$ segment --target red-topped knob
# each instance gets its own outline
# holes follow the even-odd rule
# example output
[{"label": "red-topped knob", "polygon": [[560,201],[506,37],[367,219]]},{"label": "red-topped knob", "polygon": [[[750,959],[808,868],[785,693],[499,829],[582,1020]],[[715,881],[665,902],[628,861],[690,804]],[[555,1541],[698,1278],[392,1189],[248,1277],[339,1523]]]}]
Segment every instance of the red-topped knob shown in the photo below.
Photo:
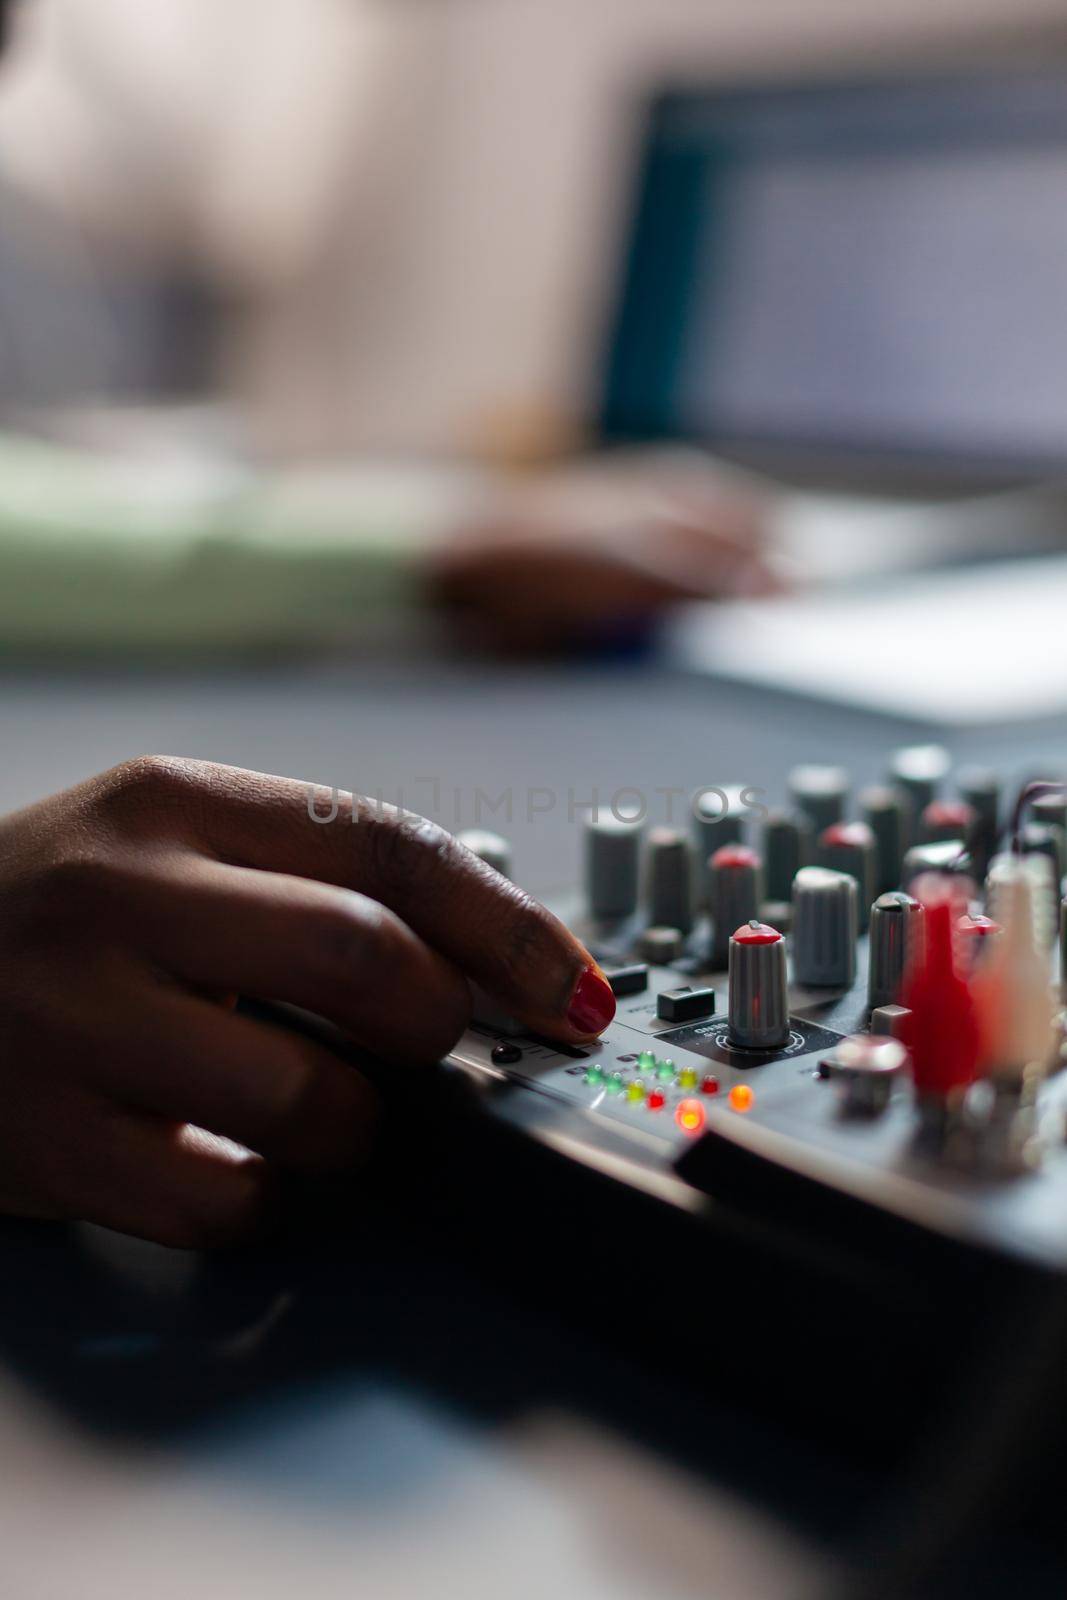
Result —
[{"label": "red-topped knob", "polygon": [[728,1039],[731,1044],[745,1049],[776,1050],[789,1039],[788,995],[786,979],[785,941],[777,930],[752,918],[734,933],[729,942],[729,982]]},{"label": "red-topped knob", "polygon": [[759,904],[762,899],[762,869],[759,854],[750,848],[739,844],[729,844],[722,847],[711,856],[709,863],[709,905],[713,926],[712,966],[720,970],[728,965],[731,933],[733,929],[756,918]]},{"label": "red-topped knob", "polygon": [[782,939],[781,933],[769,925],[752,919],[737,929],[732,937],[735,942],[745,945],[761,945],[772,944]]},{"label": "red-topped knob", "polygon": [[983,914],[975,913],[968,913],[959,918],[957,924],[957,930],[960,935],[966,938],[975,938],[979,943],[1001,931],[1001,925],[991,918]]},{"label": "red-topped knob", "polygon": [[973,807],[964,800],[935,800],[926,806],[921,815],[920,832],[922,840],[927,843],[934,843],[958,840],[963,844],[970,840],[977,821],[977,815]]}]

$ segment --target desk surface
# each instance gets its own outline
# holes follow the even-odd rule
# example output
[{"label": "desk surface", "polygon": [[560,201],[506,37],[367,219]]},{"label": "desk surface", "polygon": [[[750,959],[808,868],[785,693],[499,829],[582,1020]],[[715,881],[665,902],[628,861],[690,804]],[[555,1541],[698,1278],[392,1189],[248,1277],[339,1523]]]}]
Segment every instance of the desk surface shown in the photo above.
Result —
[{"label": "desk surface", "polygon": [[[733,1385],[696,1397],[672,1377],[686,1331],[666,1325],[662,1350],[633,1349],[625,1327],[573,1330],[564,1306],[520,1304],[409,1233],[375,1229],[249,1259],[208,1262],[86,1230],[7,1224],[0,1231],[6,1290],[0,1315],[0,1443],[11,1472],[0,1505],[0,1531],[17,1595],[104,1594],[335,1595],[690,1596],[763,1600],[824,1593],[834,1557],[878,1506],[886,1484],[813,1454],[801,1441],[749,1418]],[[567,803],[637,786],[663,816],[672,800],[655,789],[750,782],[778,800],[787,768],[803,758],[846,762],[861,783],[880,775],[886,750],[918,735],[907,725],[654,672],[407,670],[355,667],[132,678],[103,672],[13,676],[0,681],[0,809],[6,810],[147,749],[194,755],[379,792],[461,827],[473,821],[474,794],[512,792],[512,823],[518,879],[541,893],[575,878],[579,836]],[[1013,774],[1050,749],[1067,759],[1067,727],[947,739],[960,759],[990,760]],[[1005,1571],[1019,1588],[1021,1551],[997,1546],[968,1578],[965,1593],[1002,1593]],[[1037,1595],[1044,1564],[1028,1551]]]}]

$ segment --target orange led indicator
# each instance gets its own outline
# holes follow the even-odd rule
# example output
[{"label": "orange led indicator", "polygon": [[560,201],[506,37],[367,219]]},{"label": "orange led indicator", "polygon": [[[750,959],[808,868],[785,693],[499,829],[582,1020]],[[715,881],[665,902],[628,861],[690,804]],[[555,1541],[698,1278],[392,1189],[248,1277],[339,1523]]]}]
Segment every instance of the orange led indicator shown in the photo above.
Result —
[{"label": "orange led indicator", "polygon": [[705,1111],[703,1105],[695,1099],[685,1099],[678,1104],[675,1114],[675,1120],[680,1129],[689,1134],[695,1134],[701,1131],[705,1122]]},{"label": "orange led indicator", "polygon": [[752,1089],[746,1084],[737,1084],[729,1092],[729,1102],[732,1109],[738,1112],[744,1113],[750,1110],[754,1102],[754,1095]]}]

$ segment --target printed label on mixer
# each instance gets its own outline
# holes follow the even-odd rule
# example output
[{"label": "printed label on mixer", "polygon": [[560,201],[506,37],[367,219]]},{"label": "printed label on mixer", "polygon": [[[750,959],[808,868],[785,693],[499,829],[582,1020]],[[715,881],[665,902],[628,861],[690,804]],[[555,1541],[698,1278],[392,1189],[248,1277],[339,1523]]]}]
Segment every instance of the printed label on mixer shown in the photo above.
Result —
[{"label": "printed label on mixer", "polygon": [[822,1051],[839,1042],[844,1036],[839,1033],[798,1018],[790,1018],[790,1036],[787,1044],[772,1051],[739,1048],[728,1042],[728,1019],[724,1014],[701,1022],[658,1034],[659,1041],[743,1070],[796,1056]]}]

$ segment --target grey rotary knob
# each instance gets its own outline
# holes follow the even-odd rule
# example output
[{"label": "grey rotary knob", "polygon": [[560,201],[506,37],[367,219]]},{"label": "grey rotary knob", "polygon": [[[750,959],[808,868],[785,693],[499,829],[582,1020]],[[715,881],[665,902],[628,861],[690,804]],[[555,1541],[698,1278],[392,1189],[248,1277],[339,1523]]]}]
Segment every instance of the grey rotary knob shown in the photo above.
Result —
[{"label": "grey rotary knob", "polygon": [[787,902],[791,898],[793,880],[798,870],[811,859],[811,831],[807,818],[801,813],[775,810],[768,813],[763,825],[761,839],[765,881],[765,893],[769,901]]},{"label": "grey rotary knob", "polygon": [[908,811],[909,841],[916,837],[919,816],[937,795],[950,770],[950,758],[947,751],[938,745],[908,746],[897,750],[891,759],[889,770],[889,780],[904,797]]},{"label": "grey rotary knob", "polygon": [[1000,782],[998,775],[992,770],[976,767],[960,769],[956,778],[956,785],[961,799],[970,806],[975,818],[970,839],[970,846],[975,859],[977,875],[982,877],[987,870],[989,861],[996,852],[999,832]]},{"label": "grey rotary knob", "polygon": [[692,840],[696,864],[695,885],[696,903],[700,909],[707,909],[710,889],[709,859],[721,847],[742,842],[744,824],[748,811],[741,801],[742,785],[726,785],[706,788],[696,796],[692,810]]},{"label": "grey rotary knob", "polygon": [[957,962],[961,973],[970,976],[976,972],[995,948],[1002,931],[1000,925],[990,917],[973,908],[956,919],[956,948]]},{"label": "grey rotary knob", "polygon": [[874,903],[871,914],[869,948],[868,1003],[872,1009],[899,1003],[906,968],[916,953],[922,927],[923,909],[918,901],[902,891],[890,891],[880,896]]},{"label": "grey rotary knob", "polygon": [[730,1044],[738,1047],[769,1050],[779,1048],[789,1040],[788,993],[786,971],[785,942],[780,932],[753,918],[734,932],[729,941],[729,991],[727,1036]]},{"label": "grey rotary knob", "polygon": [[648,919],[651,924],[676,928],[686,935],[691,931],[693,918],[692,865],[689,843],[684,835],[670,828],[658,827],[650,832],[647,865],[647,893]]},{"label": "grey rotary knob", "polygon": [[861,932],[867,930],[876,874],[876,842],[872,830],[863,822],[842,823],[832,825],[823,831],[818,840],[817,851],[818,864],[838,872],[848,874],[856,880],[859,892],[858,913],[858,925]]},{"label": "grey rotary knob", "polygon": [[965,878],[970,877],[974,870],[974,863],[962,840],[956,840],[912,846],[905,854],[901,872],[902,887],[908,892],[919,877],[929,873]]},{"label": "grey rotary knob", "polygon": [[794,882],[794,921],[793,944],[794,978],[803,986],[848,988],[855,980],[858,925],[858,887],[853,877],[830,869],[818,866],[801,869]]},{"label": "grey rotary knob", "polygon": [[743,844],[725,845],[711,857],[709,865],[709,907],[713,926],[711,964],[716,968],[726,968],[730,957],[731,937],[734,929],[757,918],[759,905],[763,897],[761,861],[757,853]]},{"label": "grey rotary knob", "polygon": [[894,1037],[861,1034],[843,1039],[820,1063],[820,1074],[837,1083],[843,1092],[843,1110],[849,1115],[874,1117],[884,1112],[888,1106],[894,1085],[901,1080],[908,1061],[908,1053],[902,1042]]},{"label": "grey rotary knob", "polygon": [[872,786],[862,792],[859,798],[860,816],[874,835],[876,856],[874,891],[879,894],[900,887],[901,872],[907,822],[907,808],[901,793],[889,786]]},{"label": "grey rotary knob", "polygon": [[636,910],[638,901],[640,848],[643,831],[641,823],[620,818],[609,812],[587,818],[584,825],[584,869],[586,898],[589,914],[594,920],[607,921],[630,917]]},{"label": "grey rotary knob", "polygon": [[843,768],[831,766],[803,765],[793,769],[788,778],[788,788],[794,807],[808,818],[814,832],[818,833],[843,819],[849,791],[849,775]]},{"label": "grey rotary knob", "polygon": [[510,842],[502,836],[487,830],[472,828],[461,832],[456,836],[462,844],[484,863],[503,876],[510,878],[512,871],[512,855]]}]

